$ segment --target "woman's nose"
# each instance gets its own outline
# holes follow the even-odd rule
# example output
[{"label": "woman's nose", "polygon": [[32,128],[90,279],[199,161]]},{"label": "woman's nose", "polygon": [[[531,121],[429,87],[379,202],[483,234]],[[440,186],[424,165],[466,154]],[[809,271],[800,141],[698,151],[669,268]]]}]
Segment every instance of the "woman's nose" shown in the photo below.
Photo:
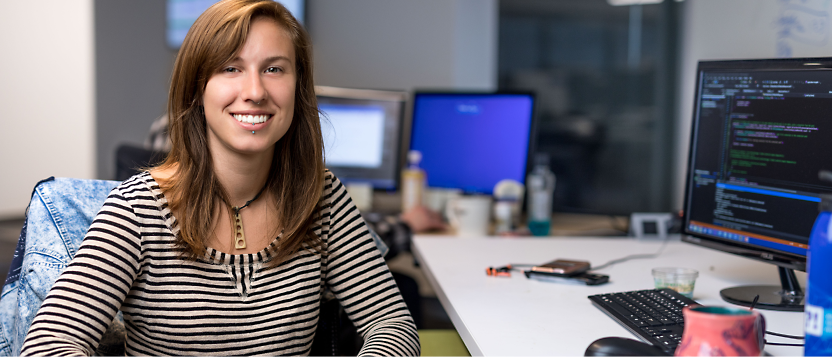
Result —
[{"label": "woman's nose", "polygon": [[246,79],[243,90],[241,94],[243,101],[250,101],[258,105],[267,97],[267,93],[259,73],[254,72],[249,74]]}]

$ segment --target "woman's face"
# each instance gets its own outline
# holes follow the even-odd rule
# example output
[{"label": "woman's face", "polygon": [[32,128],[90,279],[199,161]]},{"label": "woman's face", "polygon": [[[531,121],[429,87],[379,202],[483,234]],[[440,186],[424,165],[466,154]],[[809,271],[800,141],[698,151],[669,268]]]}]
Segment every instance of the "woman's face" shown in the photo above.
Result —
[{"label": "woman's face", "polygon": [[208,143],[212,154],[233,153],[245,155],[270,152],[277,141],[281,139],[287,131],[292,121],[294,106],[296,75],[295,56],[293,44],[288,34],[274,20],[261,18],[253,21],[247,39],[238,56],[209,78],[204,92],[203,103],[208,129]]}]

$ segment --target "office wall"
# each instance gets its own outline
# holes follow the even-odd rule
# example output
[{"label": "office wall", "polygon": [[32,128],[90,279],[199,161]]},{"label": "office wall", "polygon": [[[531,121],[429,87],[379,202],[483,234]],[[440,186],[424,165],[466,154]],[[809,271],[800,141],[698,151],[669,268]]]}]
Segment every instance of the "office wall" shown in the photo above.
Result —
[{"label": "office wall", "polygon": [[[306,17],[315,48],[316,83],[354,87],[408,89],[421,86],[429,87],[496,88],[496,35],[497,11],[496,0],[447,0],[417,1],[355,0],[350,1],[308,0]],[[95,0],[96,79],[98,123],[96,127],[97,149],[97,177],[111,178],[115,170],[115,149],[122,143],[142,143],[152,121],[164,112],[169,81],[176,50],[167,47],[165,41],[165,0]]]},{"label": "office wall", "polygon": [[166,0],[97,0],[95,4],[94,19],[95,25],[96,101],[97,123],[95,132],[97,141],[96,160],[96,177],[104,179],[113,179],[115,174],[115,152],[118,145],[128,143],[141,145],[147,136],[152,121],[165,112],[170,76],[177,51],[168,47],[166,43]]},{"label": "office wall", "polygon": [[94,127],[95,123],[93,21],[93,0],[58,0],[24,1],[2,0],[0,4],[0,46],[3,54],[0,59],[3,76],[0,82],[0,101],[2,129],[0,129],[0,219],[22,217],[33,187],[38,180],[51,176],[91,178],[95,175],[94,153],[95,147]]},{"label": "office wall", "polygon": [[308,5],[308,27],[315,47],[316,83],[324,85],[384,89],[445,88],[496,89],[497,81],[498,0],[427,0],[423,1],[389,0],[309,0]]},{"label": "office wall", "polygon": [[684,22],[682,26],[682,45],[680,83],[678,102],[676,151],[673,207],[682,208],[684,195],[683,191],[692,116],[696,66],[699,60],[793,57],[811,57],[832,56],[832,3],[825,0],[697,0],[684,2]]},{"label": "office wall", "polygon": [[[4,108],[3,121],[5,127],[0,133],[0,219],[22,216],[34,183],[49,175],[86,178],[112,178],[115,168],[115,149],[119,143],[142,143],[151,122],[164,112],[169,78],[176,52],[165,45],[165,0],[78,0],[72,1],[46,0],[31,4],[25,1],[0,0],[0,45],[6,55],[0,57],[0,65],[7,70],[0,84],[0,104]],[[316,51],[316,77],[319,84],[375,88],[496,88],[497,0],[434,0],[424,1],[350,0],[308,0],[307,21]]]}]

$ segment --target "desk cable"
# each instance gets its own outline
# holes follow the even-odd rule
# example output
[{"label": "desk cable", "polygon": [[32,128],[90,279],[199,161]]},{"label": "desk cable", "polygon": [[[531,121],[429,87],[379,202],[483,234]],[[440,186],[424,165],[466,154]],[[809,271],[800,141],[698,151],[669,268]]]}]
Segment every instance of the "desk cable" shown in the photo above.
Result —
[{"label": "desk cable", "polygon": [[638,259],[649,259],[658,257],[663,251],[666,247],[669,240],[669,238],[665,238],[662,244],[658,250],[654,253],[650,254],[636,254],[630,255],[620,258],[609,261],[601,265],[596,267],[592,267],[589,271],[593,271],[600,270],[619,263],[631,260]]},{"label": "desk cable", "polygon": [[[596,267],[592,267],[587,271],[594,271],[603,269],[613,265],[619,263],[635,259],[646,259],[658,257],[663,251],[667,245],[669,238],[665,238],[659,249],[655,253],[649,254],[635,254],[612,260]],[[487,270],[488,275],[498,275],[497,273],[503,273],[502,276],[510,276],[510,270],[524,270],[517,268],[533,267],[537,265],[531,264],[521,264],[513,263],[504,267],[498,268],[489,267]]]},{"label": "desk cable", "polygon": [[[766,330],[765,333],[770,335],[791,339],[805,340],[804,336],[797,336],[779,333],[773,332]],[[779,343],[769,342],[763,338],[764,343],[768,345],[778,346],[782,346],[803,347],[805,344],[801,344]],[[749,306],[749,311],[754,309],[759,299],[759,295],[756,295],[753,300],[750,307]]]}]

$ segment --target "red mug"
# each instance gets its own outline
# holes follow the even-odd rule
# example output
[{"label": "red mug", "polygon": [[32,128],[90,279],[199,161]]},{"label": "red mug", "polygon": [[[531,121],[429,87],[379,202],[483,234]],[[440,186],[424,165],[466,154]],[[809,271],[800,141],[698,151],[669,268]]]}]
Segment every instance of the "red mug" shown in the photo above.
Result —
[{"label": "red mug", "polygon": [[675,352],[675,356],[759,356],[763,353],[765,324],[763,316],[757,311],[738,308],[694,305],[683,309],[685,324],[681,342]]}]

